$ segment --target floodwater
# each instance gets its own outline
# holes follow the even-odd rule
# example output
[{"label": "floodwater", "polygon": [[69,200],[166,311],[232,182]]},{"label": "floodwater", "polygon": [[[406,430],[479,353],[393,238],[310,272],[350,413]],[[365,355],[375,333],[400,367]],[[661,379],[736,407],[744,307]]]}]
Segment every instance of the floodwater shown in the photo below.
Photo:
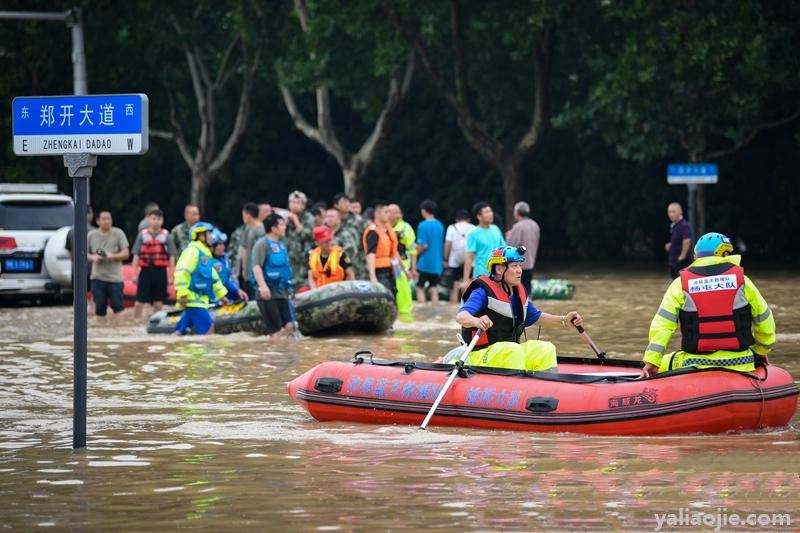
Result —
[{"label": "floodwater", "polygon": [[[796,429],[732,435],[618,438],[438,428],[419,434],[415,428],[315,422],[286,395],[286,383],[312,366],[328,359],[347,360],[355,350],[369,349],[382,358],[431,361],[455,345],[454,306],[419,309],[389,334],[272,342],[245,334],[199,338],[145,335],[143,323],[114,326],[90,324],[88,448],[72,451],[72,307],[5,307],[0,314],[0,527],[23,531],[159,531],[185,529],[216,531],[578,531],[653,531],[659,526],[655,514],[706,512],[717,515],[764,513],[748,531],[797,531],[800,527],[800,433]],[[559,314],[574,308],[581,312],[594,341],[612,357],[640,358],[647,341],[647,328],[668,282],[660,273],[591,273],[577,270],[548,274],[571,278],[579,287],[572,302],[540,302],[541,308]],[[778,345],[770,359],[800,377],[800,312],[797,305],[800,273],[749,272],[774,310],[779,330]],[[555,342],[562,354],[592,355],[574,330],[544,330],[542,338]],[[715,526],[675,526],[661,531],[713,530]],[[789,514],[792,524],[765,523],[774,514]]]}]

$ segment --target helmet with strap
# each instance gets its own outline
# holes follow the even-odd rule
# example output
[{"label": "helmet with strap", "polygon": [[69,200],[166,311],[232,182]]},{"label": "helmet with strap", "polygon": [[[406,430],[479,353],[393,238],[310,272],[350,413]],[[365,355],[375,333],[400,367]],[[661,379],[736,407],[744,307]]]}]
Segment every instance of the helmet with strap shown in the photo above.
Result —
[{"label": "helmet with strap", "polygon": [[694,249],[695,258],[714,256],[723,257],[733,252],[733,247],[729,238],[721,233],[712,232],[705,234],[698,239]]}]

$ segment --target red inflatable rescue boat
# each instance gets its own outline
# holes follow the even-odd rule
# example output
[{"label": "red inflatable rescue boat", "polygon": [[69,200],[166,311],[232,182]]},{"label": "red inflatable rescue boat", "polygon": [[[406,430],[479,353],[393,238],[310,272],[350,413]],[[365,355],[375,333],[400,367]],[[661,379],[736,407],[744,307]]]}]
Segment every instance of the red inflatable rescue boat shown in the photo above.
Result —
[{"label": "red inflatable rescue boat", "polygon": [[[431,420],[431,425],[545,432],[569,432],[600,435],[652,435],[724,432],[787,427],[797,409],[798,388],[790,374],[778,366],[764,364],[751,375],[720,369],[699,370],[691,368],[675,370],[647,379],[638,379],[640,364],[634,361],[559,357],[559,373],[532,372],[465,366],[448,391]],[[317,420],[420,425],[454,367],[448,364],[375,360],[369,352],[358,352],[351,362],[324,362],[291,381],[287,386],[289,394]]]}]

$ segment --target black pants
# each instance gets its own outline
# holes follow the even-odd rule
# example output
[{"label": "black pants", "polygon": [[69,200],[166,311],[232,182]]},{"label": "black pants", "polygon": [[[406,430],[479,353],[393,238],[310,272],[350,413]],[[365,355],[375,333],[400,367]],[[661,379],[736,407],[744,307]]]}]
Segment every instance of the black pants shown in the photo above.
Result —
[{"label": "black pants", "polygon": [[669,264],[670,268],[671,278],[675,279],[680,276],[680,270],[684,269],[690,265],[692,261],[688,259],[678,263],[675,265]]},{"label": "black pants", "polygon": [[395,300],[397,291],[393,269],[394,268],[376,268],[375,271],[378,282],[380,283],[389,290]]}]

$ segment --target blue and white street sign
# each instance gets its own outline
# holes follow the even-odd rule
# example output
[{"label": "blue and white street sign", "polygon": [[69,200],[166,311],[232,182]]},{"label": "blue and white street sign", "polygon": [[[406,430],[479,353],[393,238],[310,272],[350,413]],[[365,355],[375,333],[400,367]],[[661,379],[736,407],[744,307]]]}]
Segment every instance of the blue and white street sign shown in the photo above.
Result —
[{"label": "blue and white street sign", "polygon": [[56,155],[86,153],[94,155],[133,155],[146,153],[149,146],[148,97],[143,94],[118,94],[110,95],[15,97],[12,104],[14,154],[21,156]]},{"label": "blue and white street sign", "polygon": [[690,164],[668,164],[667,177],[668,184],[716,184],[718,181],[718,167],[716,163],[694,163]]}]

